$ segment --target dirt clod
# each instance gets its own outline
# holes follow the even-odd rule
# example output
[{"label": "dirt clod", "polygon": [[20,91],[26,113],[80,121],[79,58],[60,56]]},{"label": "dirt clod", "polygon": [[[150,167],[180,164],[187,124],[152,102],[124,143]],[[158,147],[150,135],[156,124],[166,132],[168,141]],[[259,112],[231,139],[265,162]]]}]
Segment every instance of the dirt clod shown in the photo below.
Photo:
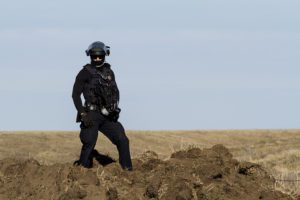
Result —
[{"label": "dirt clod", "polygon": [[117,200],[118,198],[118,193],[116,189],[117,188],[109,188],[107,192],[106,191],[106,196],[107,200]]}]

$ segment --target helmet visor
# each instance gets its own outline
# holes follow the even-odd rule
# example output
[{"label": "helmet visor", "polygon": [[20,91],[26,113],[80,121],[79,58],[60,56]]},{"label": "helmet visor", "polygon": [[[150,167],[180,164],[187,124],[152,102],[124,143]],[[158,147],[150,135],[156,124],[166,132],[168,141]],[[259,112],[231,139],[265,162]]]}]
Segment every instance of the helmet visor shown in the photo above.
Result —
[{"label": "helmet visor", "polygon": [[102,56],[103,54],[105,56],[106,55],[105,51],[101,50],[103,49],[97,49],[95,48],[90,50],[90,54],[91,56],[94,55]]}]

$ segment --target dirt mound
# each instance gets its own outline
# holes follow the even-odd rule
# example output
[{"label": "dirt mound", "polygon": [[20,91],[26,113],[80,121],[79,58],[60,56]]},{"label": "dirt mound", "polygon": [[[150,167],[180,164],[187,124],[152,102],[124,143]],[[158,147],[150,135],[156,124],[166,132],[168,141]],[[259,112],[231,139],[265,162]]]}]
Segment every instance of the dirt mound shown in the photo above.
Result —
[{"label": "dirt mound", "polygon": [[169,159],[164,161],[159,159],[155,152],[149,151],[133,160],[134,171],[130,172],[122,170],[118,163],[114,162],[104,167],[98,163],[91,169],[84,169],[80,167],[75,167],[71,164],[57,164],[49,166],[41,165],[35,160],[31,159],[27,160],[23,160],[5,159],[0,161],[0,199],[57,199],[61,200],[80,199],[86,199],[90,200],[97,199],[158,199],[183,200],[187,199],[210,200],[225,199],[232,200],[239,199],[247,200],[262,199],[277,200],[292,199],[291,197],[278,191],[274,191],[274,186],[275,180],[259,165],[246,162],[239,162],[233,158],[231,153],[223,145],[216,145],[209,149],[204,149],[194,148],[173,153]]}]

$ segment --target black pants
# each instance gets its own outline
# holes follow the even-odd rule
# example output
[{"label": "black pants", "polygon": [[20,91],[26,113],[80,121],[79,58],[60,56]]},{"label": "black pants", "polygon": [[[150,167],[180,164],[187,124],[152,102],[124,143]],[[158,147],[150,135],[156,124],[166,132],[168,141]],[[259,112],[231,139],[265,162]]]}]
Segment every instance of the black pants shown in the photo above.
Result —
[{"label": "black pants", "polygon": [[116,145],[119,153],[119,162],[123,169],[132,169],[132,165],[129,146],[129,141],[125,133],[125,130],[120,122],[113,122],[109,120],[98,112],[96,111],[91,111],[87,113],[94,123],[92,127],[87,128],[82,124],[79,126],[81,127],[80,138],[83,145],[82,146],[80,158],[80,163],[85,167],[91,167],[92,163],[92,152],[96,144],[98,136],[98,131],[102,132],[106,137],[108,137],[111,142]]}]

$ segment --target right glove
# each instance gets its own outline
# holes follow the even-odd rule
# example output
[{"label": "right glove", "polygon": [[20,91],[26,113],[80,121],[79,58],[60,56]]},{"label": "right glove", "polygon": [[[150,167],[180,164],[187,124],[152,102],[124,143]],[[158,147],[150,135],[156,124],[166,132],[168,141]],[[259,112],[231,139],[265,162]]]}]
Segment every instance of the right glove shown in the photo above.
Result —
[{"label": "right glove", "polygon": [[81,118],[81,120],[84,126],[88,128],[93,126],[93,123],[89,116],[86,112],[84,112],[80,114]]}]

